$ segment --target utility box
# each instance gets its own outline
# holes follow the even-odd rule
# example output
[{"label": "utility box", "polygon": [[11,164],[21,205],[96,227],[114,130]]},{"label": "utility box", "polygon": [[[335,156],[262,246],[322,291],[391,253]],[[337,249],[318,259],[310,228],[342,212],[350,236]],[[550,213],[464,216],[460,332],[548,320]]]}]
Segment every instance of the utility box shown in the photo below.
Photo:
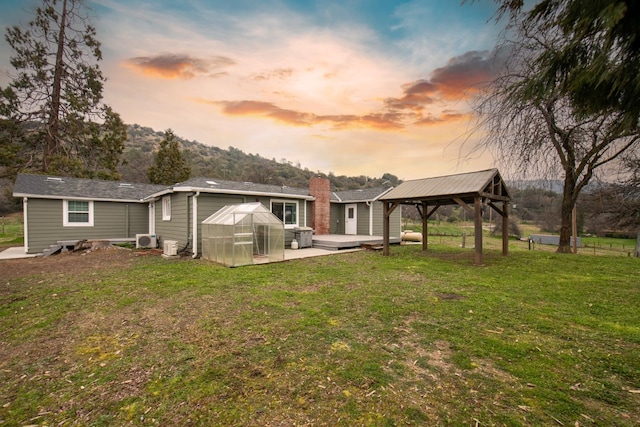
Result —
[{"label": "utility box", "polygon": [[177,256],[178,246],[178,242],[173,240],[164,240],[163,243],[163,254],[166,256]]},{"label": "utility box", "polygon": [[295,235],[295,239],[297,240],[299,248],[307,248],[312,247],[313,242],[312,238],[314,230],[310,227],[295,227],[293,231]]}]

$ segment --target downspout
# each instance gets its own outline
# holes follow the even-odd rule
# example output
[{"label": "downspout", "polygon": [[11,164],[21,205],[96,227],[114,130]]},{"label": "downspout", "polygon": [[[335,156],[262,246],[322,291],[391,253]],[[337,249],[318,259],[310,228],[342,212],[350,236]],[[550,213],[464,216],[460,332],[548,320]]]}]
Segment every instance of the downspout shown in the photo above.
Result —
[{"label": "downspout", "polygon": [[372,236],[373,234],[373,206],[371,202],[372,201],[366,201],[365,203],[369,209],[369,235]]},{"label": "downspout", "polygon": [[307,204],[308,204],[307,200],[305,200],[303,201],[304,211],[304,222],[303,226],[306,227],[307,225]]},{"label": "downspout", "polygon": [[197,240],[198,232],[198,224],[197,220],[198,216],[198,210],[197,201],[200,191],[197,191],[194,195],[192,199],[192,241],[193,253],[192,258],[195,259],[198,255],[198,238]]},{"label": "downspout", "polygon": [[23,227],[24,247],[25,253],[29,253],[29,249],[28,242],[29,242],[28,235],[28,198],[24,196],[23,201]]}]

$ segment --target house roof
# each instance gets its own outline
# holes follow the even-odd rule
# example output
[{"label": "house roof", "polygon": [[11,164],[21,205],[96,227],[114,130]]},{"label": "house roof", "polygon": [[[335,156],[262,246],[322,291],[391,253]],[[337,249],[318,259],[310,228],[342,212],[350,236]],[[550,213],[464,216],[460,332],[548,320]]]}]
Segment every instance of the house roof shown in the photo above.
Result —
[{"label": "house roof", "polygon": [[18,174],[14,186],[13,197],[32,197],[56,199],[65,198],[94,200],[139,202],[150,194],[160,191],[167,187],[159,185],[131,183],[89,179],[27,174]]},{"label": "house roof", "polygon": [[347,203],[356,202],[371,201],[376,200],[387,192],[392,188],[376,187],[374,188],[370,188],[353,190],[349,190],[337,192],[332,193],[331,201],[334,202]]},{"label": "house roof", "polygon": [[468,203],[473,201],[474,196],[488,197],[493,200],[509,201],[510,197],[502,179],[497,169],[491,169],[482,171],[438,177],[405,181],[381,197],[380,200],[411,204],[422,201],[444,204],[455,204],[454,198],[458,198]]},{"label": "house roof", "polygon": [[285,186],[262,184],[258,184],[250,182],[227,181],[225,180],[198,177],[176,184],[169,189],[152,195],[157,196],[169,192],[189,191],[187,192],[196,191],[211,193],[232,194],[239,194],[263,196],[291,198],[312,200],[315,198],[309,194],[309,189],[303,189]]},{"label": "house roof", "polygon": [[[284,186],[233,181],[198,177],[170,186],[77,178],[28,174],[18,174],[14,187],[14,197],[34,197],[56,199],[67,198],[92,200],[140,202],[176,192],[193,192],[198,191],[206,193],[231,194],[310,200],[314,200],[307,189]],[[377,187],[371,188],[331,192],[331,203],[353,203],[377,200],[395,190],[392,188]]]}]

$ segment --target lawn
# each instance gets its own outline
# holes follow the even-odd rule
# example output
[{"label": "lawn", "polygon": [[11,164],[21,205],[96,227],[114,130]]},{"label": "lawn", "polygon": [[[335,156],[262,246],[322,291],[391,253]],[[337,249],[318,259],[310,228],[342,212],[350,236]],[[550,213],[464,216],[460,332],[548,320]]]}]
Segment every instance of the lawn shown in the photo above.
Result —
[{"label": "lawn", "polygon": [[168,260],[121,248],[23,261],[0,261],[0,425],[95,426],[131,425],[346,426],[461,425],[640,426],[640,258],[618,256],[566,255],[514,248],[507,258],[492,249],[486,250],[484,267],[473,266],[473,250],[432,244],[428,253],[421,252],[420,245],[392,247],[391,256],[365,251],[231,269],[200,260]]},{"label": "lawn", "polygon": [[0,250],[12,246],[18,246],[23,244],[23,233],[22,214],[12,214],[8,216],[0,216]]}]

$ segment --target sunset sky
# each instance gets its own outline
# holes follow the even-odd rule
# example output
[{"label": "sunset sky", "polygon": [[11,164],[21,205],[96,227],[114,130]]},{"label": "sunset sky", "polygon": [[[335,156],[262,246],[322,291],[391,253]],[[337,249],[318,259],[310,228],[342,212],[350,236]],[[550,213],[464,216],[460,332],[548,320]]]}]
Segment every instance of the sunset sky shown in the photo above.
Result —
[{"label": "sunset sky", "polygon": [[[346,0],[312,1],[274,0],[155,0],[151,1],[93,0],[88,2],[104,55],[100,66],[107,79],[103,100],[117,111],[126,123],[135,123],[161,131],[170,128],[181,137],[226,149],[231,146],[267,158],[286,159],[311,170],[340,175],[379,177],[387,171],[405,180],[498,167],[489,154],[467,157],[475,136],[462,146],[472,125],[469,100],[478,84],[491,78],[490,56],[501,28],[494,23],[495,2],[484,0],[462,4],[457,0],[385,1]],[[32,17],[33,1],[0,0],[0,25],[4,34],[8,25],[27,24]],[[0,46],[0,86],[6,86],[13,71],[9,63],[11,52],[3,37]]]}]

